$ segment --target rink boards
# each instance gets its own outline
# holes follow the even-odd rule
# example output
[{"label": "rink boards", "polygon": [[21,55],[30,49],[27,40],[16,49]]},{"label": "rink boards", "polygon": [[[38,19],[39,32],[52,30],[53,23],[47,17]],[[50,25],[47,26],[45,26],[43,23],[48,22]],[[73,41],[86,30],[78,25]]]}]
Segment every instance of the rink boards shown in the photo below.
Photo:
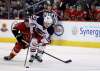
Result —
[{"label": "rink boards", "polygon": [[[59,45],[64,46],[62,45],[71,46],[75,46],[90,47],[98,47],[99,49],[100,45],[100,22],[82,22],[66,21],[60,21],[62,22],[58,22],[63,25],[64,29],[64,31],[63,35],[59,36],[53,35],[53,40],[52,44],[55,45]],[[16,23],[21,21],[23,20],[15,20],[17,21],[13,20],[0,20],[0,42],[15,42],[16,40],[13,35],[11,31],[11,27],[12,23]]]}]

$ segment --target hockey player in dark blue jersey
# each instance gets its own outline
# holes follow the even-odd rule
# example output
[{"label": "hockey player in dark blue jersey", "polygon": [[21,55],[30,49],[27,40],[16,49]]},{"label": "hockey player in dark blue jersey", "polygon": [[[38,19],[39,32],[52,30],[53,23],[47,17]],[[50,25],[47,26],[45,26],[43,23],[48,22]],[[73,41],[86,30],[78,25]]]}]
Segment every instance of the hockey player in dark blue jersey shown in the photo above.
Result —
[{"label": "hockey player in dark blue jersey", "polygon": [[[42,33],[40,31],[44,32],[45,34],[45,36],[40,35],[36,35],[36,38],[32,38],[32,40],[30,44],[34,46],[30,48],[30,54],[31,54],[29,62],[34,62],[32,61],[36,58],[39,62],[42,62],[42,56],[43,54],[42,53],[37,51],[36,53],[36,50],[35,45],[40,44],[41,43],[46,44],[44,43],[49,44],[50,44],[51,40],[51,36],[53,35],[54,31],[54,25],[57,24],[58,20],[57,19],[57,15],[56,17],[55,13],[52,12],[52,7],[53,6],[49,5],[47,6],[47,10],[42,11],[37,14],[33,14],[30,19],[29,23],[37,26],[39,30],[37,33]],[[43,51],[45,46],[41,46],[39,49]],[[43,42],[42,42],[42,38],[43,38]]]}]

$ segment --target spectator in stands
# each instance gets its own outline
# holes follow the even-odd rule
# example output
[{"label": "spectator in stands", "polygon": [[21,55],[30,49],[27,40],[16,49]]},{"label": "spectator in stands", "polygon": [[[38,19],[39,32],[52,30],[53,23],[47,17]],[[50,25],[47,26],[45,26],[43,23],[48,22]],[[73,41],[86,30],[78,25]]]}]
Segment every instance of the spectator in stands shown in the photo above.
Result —
[{"label": "spectator in stands", "polygon": [[63,15],[61,14],[61,10],[58,9],[57,4],[54,4],[53,6],[53,10],[58,17],[59,20],[63,20]]},{"label": "spectator in stands", "polygon": [[64,20],[71,20],[70,15],[70,10],[68,5],[67,3],[66,8],[64,11],[64,17],[63,15]]},{"label": "spectator in stands", "polygon": [[99,12],[96,17],[96,21],[99,22],[100,22],[100,12]]},{"label": "spectator in stands", "polygon": [[[100,16],[98,15],[97,17],[97,13],[100,14],[96,11],[98,11],[95,6],[100,6],[100,0],[50,0],[50,3],[54,6],[53,9],[55,11],[59,17],[59,19],[64,20],[71,20],[75,21],[76,20],[81,21],[83,17],[82,18],[78,18],[82,16],[83,16],[83,12],[81,13],[77,13],[80,12],[76,10],[79,10],[73,7],[74,5],[77,6],[75,5],[80,6],[78,5],[82,6],[82,11],[84,11],[84,19],[87,21],[95,21],[98,19],[96,18]],[[8,18],[8,14],[10,19],[15,19],[16,17],[20,19],[23,19],[25,15],[24,12],[23,8],[24,10],[25,8],[30,6],[34,4],[35,3],[42,1],[43,0],[10,0],[10,3],[9,0],[0,0],[0,18],[6,18],[4,19]],[[41,9],[42,8],[44,7],[39,7],[38,9],[37,7],[37,11]],[[68,5],[69,8],[65,7]],[[94,7],[92,6],[93,4],[94,6]],[[39,5],[42,6],[44,5]],[[27,2],[24,2],[25,1]],[[27,7],[24,7],[25,6]]]},{"label": "spectator in stands", "polygon": [[79,21],[85,21],[85,19],[87,16],[87,12],[83,10],[81,6],[79,6],[77,7],[76,16],[76,20]]},{"label": "spectator in stands", "polygon": [[77,8],[76,10],[75,6],[70,6],[69,12],[70,20],[72,21],[76,21],[77,17],[76,19],[77,14],[76,16]]},{"label": "spectator in stands", "polygon": [[89,10],[89,16],[91,21],[96,21],[97,10],[95,5],[91,5],[91,10]]}]

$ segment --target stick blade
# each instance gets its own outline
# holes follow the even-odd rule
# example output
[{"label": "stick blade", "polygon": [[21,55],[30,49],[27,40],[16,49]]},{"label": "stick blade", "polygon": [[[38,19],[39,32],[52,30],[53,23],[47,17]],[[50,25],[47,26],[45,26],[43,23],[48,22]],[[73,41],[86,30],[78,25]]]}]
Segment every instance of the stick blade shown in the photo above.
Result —
[{"label": "stick blade", "polygon": [[65,63],[69,63],[73,61],[70,59],[66,61],[63,62]]}]

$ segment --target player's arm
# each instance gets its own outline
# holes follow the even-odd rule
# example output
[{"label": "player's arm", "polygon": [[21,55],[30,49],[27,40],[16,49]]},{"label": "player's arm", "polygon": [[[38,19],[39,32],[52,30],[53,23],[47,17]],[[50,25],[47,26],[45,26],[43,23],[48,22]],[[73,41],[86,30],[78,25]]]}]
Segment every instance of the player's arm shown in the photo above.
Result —
[{"label": "player's arm", "polygon": [[38,25],[37,20],[33,19],[30,18],[30,22],[29,22],[31,26],[29,27],[33,29],[31,30],[34,31],[39,35],[42,36],[44,34],[43,29],[43,28],[39,23]]}]

